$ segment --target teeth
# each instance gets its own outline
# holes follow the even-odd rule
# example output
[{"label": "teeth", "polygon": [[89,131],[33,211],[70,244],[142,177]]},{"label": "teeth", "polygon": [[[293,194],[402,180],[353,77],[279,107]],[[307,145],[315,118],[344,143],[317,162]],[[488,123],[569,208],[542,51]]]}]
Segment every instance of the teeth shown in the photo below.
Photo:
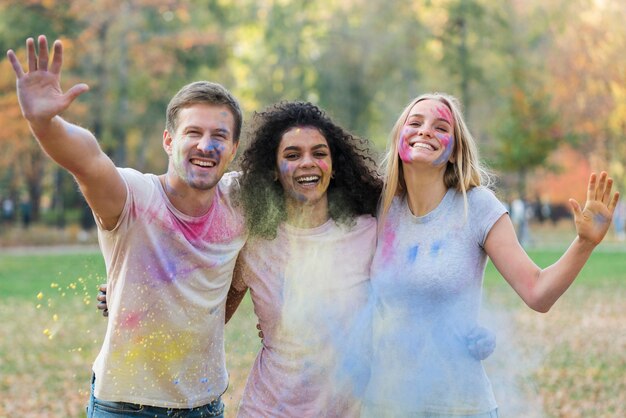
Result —
[{"label": "teeth", "polygon": [[425,143],[417,142],[412,145],[412,147],[417,148],[421,148],[433,151],[435,150],[434,147],[429,144]]},{"label": "teeth", "polygon": [[319,181],[320,177],[318,176],[308,176],[304,177],[301,177],[297,179],[298,184],[299,183],[303,183],[314,182]]},{"label": "teeth", "polygon": [[215,164],[214,162],[210,162],[193,159],[191,161],[192,164],[204,167],[211,167],[215,166]]}]

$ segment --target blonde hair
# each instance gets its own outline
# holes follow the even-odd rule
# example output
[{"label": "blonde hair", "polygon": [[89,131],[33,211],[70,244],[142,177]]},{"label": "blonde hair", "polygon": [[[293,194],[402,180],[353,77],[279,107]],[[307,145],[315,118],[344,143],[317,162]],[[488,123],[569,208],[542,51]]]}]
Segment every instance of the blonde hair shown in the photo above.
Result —
[{"label": "blonde hair", "polygon": [[426,100],[436,100],[447,106],[451,112],[454,120],[454,163],[448,161],[444,175],[444,183],[447,188],[453,188],[462,193],[465,205],[465,211],[467,215],[467,192],[474,187],[482,185],[489,187],[492,182],[490,173],[480,162],[478,156],[478,150],[474,139],[464,121],[459,101],[453,96],[443,93],[427,93],[413,99],[403,111],[397,120],[388,138],[387,152],[382,162],[383,178],[384,182],[379,211],[379,225],[383,225],[394,197],[406,195],[407,189],[402,170],[402,163],[398,154],[398,142],[400,134],[412,108],[419,102]]}]

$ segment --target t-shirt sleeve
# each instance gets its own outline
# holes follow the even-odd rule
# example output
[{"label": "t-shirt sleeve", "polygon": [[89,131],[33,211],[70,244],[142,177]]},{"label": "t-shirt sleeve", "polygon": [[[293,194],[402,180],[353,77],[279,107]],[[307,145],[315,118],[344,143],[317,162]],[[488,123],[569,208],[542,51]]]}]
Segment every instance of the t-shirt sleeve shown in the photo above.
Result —
[{"label": "t-shirt sleeve", "polygon": [[[97,216],[95,216],[97,226],[104,232],[109,232],[118,231],[130,222],[132,213],[134,213],[133,208],[137,208],[136,202],[148,202],[153,198],[155,190],[153,181],[146,175],[141,173],[136,170],[128,168],[117,168],[125,184],[127,195],[125,203],[117,223],[114,228],[108,231],[104,230]],[[142,205],[142,207],[146,207],[150,205]],[[136,217],[141,214],[135,214]]]},{"label": "t-shirt sleeve", "polygon": [[479,246],[483,246],[490,231],[493,226],[504,214],[508,212],[506,208],[499,200],[492,191],[485,187],[478,187],[471,190],[468,194],[469,205],[470,211],[469,215],[471,224],[478,240]]}]

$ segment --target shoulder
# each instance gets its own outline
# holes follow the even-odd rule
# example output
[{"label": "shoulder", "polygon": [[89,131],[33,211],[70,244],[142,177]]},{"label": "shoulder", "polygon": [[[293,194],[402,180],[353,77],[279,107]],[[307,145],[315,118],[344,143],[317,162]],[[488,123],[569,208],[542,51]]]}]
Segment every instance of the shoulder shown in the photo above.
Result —
[{"label": "shoulder", "polygon": [[230,194],[237,193],[240,189],[241,173],[236,171],[232,171],[230,172],[226,172],[219,181],[218,186],[221,192],[227,195],[232,195]]},{"label": "shoulder", "polygon": [[377,226],[377,222],[376,218],[368,214],[364,215],[361,215],[356,218],[356,228],[361,229],[368,230],[373,229],[375,230]]},{"label": "shoulder", "polygon": [[467,192],[468,200],[470,207],[486,208],[496,206],[496,207],[503,206],[500,201],[492,190],[486,187],[482,186],[478,186],[473,188]]},{"label": "shoulder", "polygon": [[140,184],[154,184],[154,178],[156,178],[155,174],[144,173],[132,168],[123,168],[117,167],[118,172],[127,184],[132,185],[139,183]]}]

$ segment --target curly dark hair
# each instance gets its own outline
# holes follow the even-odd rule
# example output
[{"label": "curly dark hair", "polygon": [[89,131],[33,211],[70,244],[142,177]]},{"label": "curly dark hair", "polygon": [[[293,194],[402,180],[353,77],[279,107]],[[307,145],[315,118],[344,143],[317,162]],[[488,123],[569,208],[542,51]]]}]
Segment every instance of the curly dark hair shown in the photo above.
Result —
[{"label": "curly dark hair", "polygon": [[307,102],[292,102],[282,101],[254,114],[247,148],[244,153],[241,163],[242,174],[241,183],[241,202],[245,212],[250,235],[271,239],[276,237],[278,225],[286,220],[285,197],[283,187],[275,176],[277,165],[277,151],[284,132],[294,127],[314,127],[324,136],[328,144],[335,176],[330,181],[327,193],[330,217],[341,224],[352,225],[358,215],[369,214],[375,217],[382,186],[382,181],[376,170],[376,164],[371,154],[367,140],[354,136],[334,123],[326,113],[314,104]]}]

